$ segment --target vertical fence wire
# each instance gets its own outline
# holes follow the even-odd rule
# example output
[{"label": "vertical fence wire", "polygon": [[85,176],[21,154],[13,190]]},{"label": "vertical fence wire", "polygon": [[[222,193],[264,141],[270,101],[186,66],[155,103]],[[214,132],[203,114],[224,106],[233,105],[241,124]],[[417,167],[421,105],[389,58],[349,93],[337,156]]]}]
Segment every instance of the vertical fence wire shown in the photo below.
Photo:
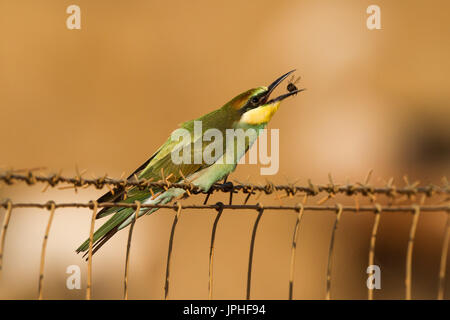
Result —
[{"label": "vertical fence wire", "polygon": [[[381,212],[382,210],[380,205],[376,203],[376,209],[375,214],[374,221],[371,234],[370,242],[369,257],[368,266],[370,266],[374,265],[375,250],[376,240],[379,224],[381,216]],[[368,300],[373,300],[373,288],[368,287]]]},{"label": "vertical fence wire", "polygon": [[217,227],[219,220],[222,215],[223,211],[223,204],[219,202],[219,204],[218,202],[219,208],[216,210],[218,211],[213,224],[211,235],[210,249],[209,258],[209,273],[208,292],[208,296],[210,300],[212,299],[213,285],[213,266],[214,250],[215,238]]},{"label": "vertical fence wire", "polygon": [[302,204],[299,204],[298,207],[297,213],[298,213],[295,226],[294,228],[292,246],[291,251],[290,266],[289,287],[289,300],[293,300],[293,288],[294,282],[295,260],[296,252],[298,237],[300,223],[302,219],[304,211],[304,208]]},{"label": "vertical fence wire", "polygon": [[93,201],[93,207],[91,219],[89,238],[88,258],[88,262],[87,269],[88,267],[87,278],[86,297],[86,301],[91,299],[92,285],[92,266],[93,244],[93,239],[95,224],[96,217],[98,206],[98,205],[97,201]]},{"label": "vertical fence wire", "polygon": [[141,206],[141,202],[136,200],[135,203],[136,204],[135,217],[132,221],[130,226],[127,243],[126,256],[125,261],[124,282],[124,300],[128,300],[128,279],[129,261],[129,257],[131,245],[132,236],[135,223],[137,221]]},{"label": "vertical fence wire", "polygon": [[254,224],[252,234],[249,253],[248,271],[247,276],[247,277],[246,300],[250,300],[251,284],[252,269],[253,261],[254,248],[257,229],[261,218],[264,211],[264,208],[259,204],[258,214]]},{"label": "vertical fence wire", "polygon": [[447,211],[447,219],[446,226],[444,234],[440,263],[438,293],[437,299],[440,300],[444,300],[445,285],[446,265],[449,245],[450,233],[450,211]]},{"label": "vertical fence wire", "polygon": [[411,289],[412,267],[412,261],[413,249],[415,238],[416,231],[419,218],[420,214],[420,206],[414,205],[413,219],[411,225],[409,235],[407,253],[406,260],[406,264],[405,287],[405,300],[411,300]]},{"label": "vertical fence wire", "polygon": [[178,222],[182,207],[178,202],[178,209],[175,215],[173,220],[169,242],[167,259],[166,268],[165,282],[164,291],[164,299],[167,300],[169,291],[169,286],[170,268],[170,264],[173,246],[173,242],[176,226]]},{"label": "vertical fence wire", "polygon": [[54,215],[55,209],[55,203],[51,202],[49,210],[50,210],[50,213],[42,245],[40,264],[39,282],[38,291],[38,296],[39,300],[43,300],[43,292],[44,278],[45,256],[48,238],[52,223]]},{"label": "vertical fence wire", "polygon": [[332,269],[333,255],[334,245],[335,235],[343,210],[343,208],[341,204],[337,204],[337,212],[332,232],[331,237],[329,250],[328,259],[327,275],[326,277],[327,281],[326,294],[326,300],[330,300],[331,298],[331,275]]},{"label": "vertical fence wire", "polygon": [[6,239],[6,235],[9,224],[10,219],[12,210],[12,202],[8,200],[2,227],[0,241],[0,278],[1,278],[3,266],[3,260],[4,248]]}]

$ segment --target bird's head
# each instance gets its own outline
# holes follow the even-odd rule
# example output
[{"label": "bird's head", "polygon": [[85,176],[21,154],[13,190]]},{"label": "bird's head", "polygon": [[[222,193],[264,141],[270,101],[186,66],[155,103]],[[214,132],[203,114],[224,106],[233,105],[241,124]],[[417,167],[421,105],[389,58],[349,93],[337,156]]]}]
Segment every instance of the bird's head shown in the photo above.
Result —
[{"label": "bird's head", "polygon": [[306,89],[297,89],[282,95],[275,98],[269,98],[274,89],[294,71],[293,70],[280,77],[267,87],[263,86],[251,89],[237,96],[227,104],[236,115],[240,123],[250,125],[258,125],[268,123],[279,107],[282,100],[296,94]]}]

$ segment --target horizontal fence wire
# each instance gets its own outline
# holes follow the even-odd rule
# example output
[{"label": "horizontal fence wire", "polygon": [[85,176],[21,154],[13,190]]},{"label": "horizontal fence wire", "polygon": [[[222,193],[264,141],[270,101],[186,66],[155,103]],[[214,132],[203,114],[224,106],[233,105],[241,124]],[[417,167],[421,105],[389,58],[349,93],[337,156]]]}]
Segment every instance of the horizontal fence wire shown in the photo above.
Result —
[{"label": "horizontal fence wire", "polygon": [[[221,205],[217,204],[205,205],[179,205],[176,203],[172,205],[170,204],[161,205],[157,204],[140,204],[141,208],[160,208],[172,209],[176,211],[181,207],[181,209],[211,209],[218,210],[222,208],[232,210],[260,210],[261,204],[251,205],[246,204],[240,205]],[[48,209],[53,205],[57,208],[85,208],[94,209],[94,201],[86,203],[56,203],[50,201],[45,203],[11,203],[12,208],[35,208]],[[342,210],[348,212],[377,212],[378,208],[372,204],[367,206],[342,206]],[[417,207],[406,205],[404,206],[385,206],[380,208],[384,212],[414,212]],[[443,212],[450,210],[450,205],[425,205],[420,207],[421,212]],[[136,209],[137,205],[133,203],[119,203],[106,202],[97,204],[99,208],[109,208],[113,207],[122,208],[131,208]],[[298,205],[282,205],[278,206],[272,205],[264,206],[264,210],[273,210],[294,211],[298,210]],[[304,210],[311,211],[335,211],[337,206],[304,205]],[[7,208],[10,201],[0,202],[0,207]],[[216,214],[215,210],[208,213]]]},{"label": "horizontal fence wire", "polygon": [[[294,184],[278,185],[268,182],[264,185],[226,182],[214,184],[207,192],[186,181],[176,183],[170,182],[168,177],[159,181],[154,181],[133,177],[127,180],[106,177],[86,179],[80,174],[74,177],[65,177],[60,174],[37,175],[31,170],[26,170],[25,174],[12,170],[0,174],[0,181],[9,186],[19,182],[24,182],[28,185],[44,184],[44,191],[51,187],[62,189],[70,187],[75,190],[92,186],[98,189],[106,187],[111,191],[118,187],[127,188],[136,187],[146,191],[154,187],[165,188],[181,188],[187,191],[188,195],[197,194],[207,194],[203,204],[183,204],[181,200],[170,204],[148,204],[137,201],[133,203],[117,202],[100,202],[94,201],[57,203],[52,200],[44,203],[34,202],[15,202],[8,199],[0,202],[0,207],[6,209],[0,241],[0,276],[7,228],[15,208],[37,208],[49,210],[50,214],[42,247],[39,283],[39,299],[43,298],[44,269],[45,253],[52,219],[56,209],[69,208],[81,208],[89,209],[91,213],[91,222],[89,231],[88,272],[86,298],[91,299],[93,234],[95,223],[95,216],[98,208],[133,208],[135,217],[129,229],[124,276],[124,299],[128,299],[129,255],[133,229],[139,211],[143,208],[158,208],[173,209],[175,213],[169,240],[163,298],[168,299],[170,279],[170,263],[173,252],[173,243],[177,224],[182,210],[187,209],[196,209],[216,215],[212,228],[209,259],[208,296],[211,300],[213,296],[213,264],[215,237],[221,216],[224,210],[243,210],[256,212],[257,216],[253,226],[249,254],[246,293],[246,298],[251,299],[251,279],[257,230],[264,212],[294,212],[297,216],[296,222],[292,235],[292,243],[288,289],[288,298],[293,299],[295,255],[298,240],[301,218],[305,212],[332,212],[336,214],[334,226],[331,231],[331,235],[326,274],[326,299],[331,299],[332,267],[334,242],[338,236],[337,228],[343,212],[367,212],[375,214],[369,246],[369,265],[374,263],[375,245],[381,214],[402,212],[411,213],[413,217],[410,227],[406,261],[405,290],[405,299],[411,299],[411,285],[413,249],[419,214],[447,212],[447,222],[442,247],[438,281],[438,299],[444,299],[446,264],[450,238],[450,189],[448,181],[445,177],[440,185],[431,184],[426,186],[420,186],[418,182],[409,183],[408,179],[404,177],[404,185],[400,187],[394,185],[392,177],[383,187],[369,185],[371,170],[363,183],[339,185],[334,183],[330,175],[327,185],[315,185],[309,179],[306,187]],[[255,194],[275,195],[280,200],[279,192],[284,192],[283,197],[303,196],[303,200],[294,205],[279,205],[247,204],[249,197]],[[206,204],[212,192],[230,193],[229,203]],[[323,205],[328,200],[339,194],[353,198],[355,205],[343,205],[339,203]],[[233,194],[240,192],[247,195],[243,204],[233,204]],[[322,193],[327,194],[314,204],[307,204],[308,197],[316,196]],[[393,200],[383,206],[376,198],[377,195],[384,195]],[[369,198],[372,204],[359,206],[358,196]],[[443,196],[437,203],[425,204],[425,198]],[[368,299],[373,299],[373,289],[368,288]],[[397,203],[401,199],[411,202],[402,206]]]},{"label": "horizontal fence wire", "polygon": [[47,176],[39,175],[35,175],[33,171],[30,171],[26,174],[20,174],[11,172],[0,173],[0,182],[10,185],[16,182],[24,182],[29,185],[33,185],[37,183],[42,183],[53,187],[64,183],[72,185],[75,188],[83,188],[91,186],[101,190],[104,186],[113,187],[137,187],[143,190],[153,187],[166,188],[179,188],[187,190],[191,193],[195,194],[202,193],[210,193],[216,191],[237,193],[238,192],[248,193],[263,192],[266,194],[271,194],[277,191],[283,191],[288,195],[295,195],[298,193],[304,193],[308,195],[316,195],[322,192],[334,194],[355,195],[359,194],[365,196],[379,194],[394,197],[401,195],[411,196],[423,194],[428,196],[444,194],[450,196],[450,185],[446,178],[443,179],[443,185],[438,185],[432,184],[425,186],[418,186],[417,182],[413,183],[407,182],[405,186],[398,187],[394,185],[392,179],[388,181],[384,187],[378,187],[372,186],[367,183],[348,184],[342,185],[331,183],[326,185],[314,184],[309,179],[307,187],[293,184],[280,185],[276,185],[270,182],[264,185],[243,183],[233,184],[232,182],[220,183],[215,183],[208,192],[205,191],[187,181],[179,183],[173,183],[167,180],[153,181],[150,179],[137,179],[137,177],[128,180],[122,179],[114,179],[106,177],[88,179],[84,178],[80,175],[76,177],[66,177],[56,174],[52,174]]}]

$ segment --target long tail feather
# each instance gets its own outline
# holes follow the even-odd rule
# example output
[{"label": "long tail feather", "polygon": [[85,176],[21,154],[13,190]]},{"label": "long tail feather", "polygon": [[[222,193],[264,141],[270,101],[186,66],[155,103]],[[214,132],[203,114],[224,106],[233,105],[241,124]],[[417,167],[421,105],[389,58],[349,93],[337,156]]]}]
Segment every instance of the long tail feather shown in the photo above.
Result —
[{"label": "long tail feather", "polygon": [[[104,224],[94,233],[93,239],[94,245],[110,232],[112,230],[117,227],[131,215],[135,210],[131,208],[122,208],[115,214]],[[86,251],[89,247],[89,243],[90,239],[89,238],[84,241],[76,251],[77,253]]]},{"label": "long tail feather", "polygon": [[[115,228],[111,230],[94,244],[92,252],[92,254],[95,254],[111,237],[118,232],[118,228]],[[87,250],[86,250],[82,257],[84,258],[88,255],[89,251]],[[88,259],[89,258],[86,258],[86,262]]]},{"label": "long tail feather", "polygon": [[[99,229],[94,232],[93,239],[93,254],[97,251],[116,233],[130,224],[134,218],[135,208],[115,207],[111,213],[116,212],[113,216],[102,225]],[[137,200],[143,203],[160,204],[165,204],[169,202],[173,199],[180,196],[185,193],[185,189],[176,188],[172,188],[167,191],[163,192],[159,196],[152,200],[148,200],[151,195],[147,192],[143,191],[130,197],[123,201],[123,203],[133,203]],[[90,239],[88,238],[76,250],[77,253],[86,252],[89,248]],[[137,217],[139,217],[146,213],[152,213],[158,210],[158,208],[146,209],[142,208]]]}]

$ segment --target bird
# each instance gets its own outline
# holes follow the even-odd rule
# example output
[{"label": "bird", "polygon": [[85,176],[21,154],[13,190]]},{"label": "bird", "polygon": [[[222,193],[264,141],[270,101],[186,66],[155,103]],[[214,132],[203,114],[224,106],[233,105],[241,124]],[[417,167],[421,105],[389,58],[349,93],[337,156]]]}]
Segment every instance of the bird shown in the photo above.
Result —
[{"label": "bird", "polygon": [[[184,130],[189,138],[187,143],[181,144],[170,137],[151,157],[128,176],[127,181],[138,179],[164,180],[169,178],[175,182],[187,181],[201,190],[207,193],[213,184],[225,179],[234,171],[239,161],[257,139],[262,129],[266,128],[268,123],[279,108],[281,101],[304,90],[296,88],[275,98],[270,97],[275,88],[295,70],[292,70],[276,79],[268,87],[260,86],[243,92],[221,107],[197,119],[182,123],[172,134],[179,130]],[[97,251],[120,230],[131,224],[136,217],[135,209],[131,207],[120,207],[120,203],[134,204],[137,200],[142,204],[162,205],[185,196],[187,191],[181,188],[174,187],[170,188],[155,187],[144,189],[137,187],[126,188],[119,186],[100,197],[96,203],[111,202],[118,203],[117,206],[103,208],[96,215],[96,220],[112,215],[106,222],[97,229],[93,235],[93,254]],[[224,134],[229,129],[253,130],[254,133],[249,135],[244,144],[236,144],[235,139],[229,141],[225,139],[221,142],[226,151],[214,155],[214,161],[206,161],[202,159],[198,161],[184,161],[180,163],[173,161],[173,152],[181,152],[182,147],[194,147],[187,149],[186,154],[194,157],[205,149],[208,143],[203,139],[207,129],[215,129]],[[83,252],[87,255],[91,239],[87,238],[76,250],[77,253]],[[155,212],[158,208],[143,207],[137,214],[137,218]],[[194,134],[196,122],[200,122],[202,127],[200,136]],[[200,152],[196,147],[200,141]],[[232,152],[228,154],[227,148],[231,148]]]}]

